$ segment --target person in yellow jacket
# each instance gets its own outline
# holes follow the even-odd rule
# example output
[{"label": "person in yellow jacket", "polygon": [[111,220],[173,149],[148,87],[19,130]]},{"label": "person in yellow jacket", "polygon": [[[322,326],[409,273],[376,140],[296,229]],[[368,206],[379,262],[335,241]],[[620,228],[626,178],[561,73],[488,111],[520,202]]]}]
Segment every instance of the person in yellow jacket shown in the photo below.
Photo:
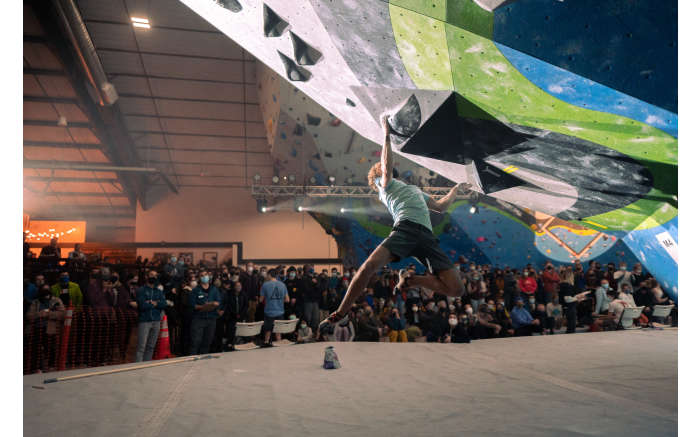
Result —
[{"label": "person in yellow jacket", "polygon": [[51,287],[51,294],[57,297],[62,301],[63,305],[67,307],[71,305],[76,308],[81,307],[83,303],[83,295],[78,284],[70,281],[69,272],[62,272],[59,277],[59,282],[55,284]]}]

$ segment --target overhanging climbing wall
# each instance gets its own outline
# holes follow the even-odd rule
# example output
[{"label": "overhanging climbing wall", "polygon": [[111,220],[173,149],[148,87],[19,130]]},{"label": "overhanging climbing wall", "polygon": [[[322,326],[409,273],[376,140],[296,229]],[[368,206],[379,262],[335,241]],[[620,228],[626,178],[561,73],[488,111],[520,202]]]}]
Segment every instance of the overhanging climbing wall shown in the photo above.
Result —
[{"label": "overhanging climbing wall", "polygon": [[360,135],[377,144],[383,140],[378,116],[390,110],[394,147],[401,155],[451,180],[469,182],[484,195],[612,235],[624,241],[675,298],[677,286],[677,3],[646,0],[623,2],[616,0],[523,0],[517,1],[473,0],[296,0],[181,0]]}]

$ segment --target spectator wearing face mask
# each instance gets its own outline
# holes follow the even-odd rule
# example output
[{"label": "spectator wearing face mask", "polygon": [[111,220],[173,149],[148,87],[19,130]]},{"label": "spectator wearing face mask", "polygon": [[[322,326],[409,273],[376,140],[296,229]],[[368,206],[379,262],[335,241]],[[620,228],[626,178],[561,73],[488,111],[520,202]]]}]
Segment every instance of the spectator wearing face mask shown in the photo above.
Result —
[{"label": "spectator wearing face mask", "polygon": [[33,373],[41,367],[44,370],[53,369],[56,365],[59,328],[59,322],[64,319],[65,309],[61,300],[51,294],[50,287],[46,284],[42,284],[37,293],[36,298],[32,300],[26,314],[27,319],[30,325],[31,344],[33,348],[30,352],[31,359],[29,365],[28,373]]},{"label": "spectator wearing face mask", "polygon": [[453,312],[448,315],[448,332],[445,338],[445,342],[452,343],[470,343],[469,329],[466,316],[459,319],[456,313]]},{"label": "spectator wearing face mask", "polygon": [[216,321],[219,316],[219,310],[221,306],[221,298],[219,289],[210,283],[211,277],[205,273],[200,279],[199,284],[194,288],[190,294],[190,305],[193,309],[191,328],[191,340],[190,355],[207,354],[209,351],[215,335],[216,325]]},{"label": "spectator wearing face mask", "polygon": [[285,305],[285,317],[289,317],[289,315],[294,314],[299,319],[303,313],[303,306],[301,300],[300,285],[300,278],[297,277],[297,271],[291,266],[287,273],[287,280],[284,282],[288,292],[290,300],[288,304]]},{"label": "spectator wearing face mask", "polygon": [[248,262],[245,267],[245,270],[241,271],[239,279],[243,288],[243,293],[249,300],[247,319],[248,322],[255,322],[255,315],[257,311],[257,302],[261,285],[263,285],[252,262]]},{"label": "spectator wearing face mask", "polygon": [[469,274],[469,280],[468,285],[466,289],[468,295],[471,302],[472,307],[477,308],[484,302],[487,293],[487,289],[486,285],[482,279],[481,275],[476,271],[471,271]]},{"label": "spectator wearing face mask", "polygon": [[515,333],[511,322],[510,315],[505,306],[505,302],[501,300],[497,302],[495,310],[493,313],[493,318],[495,323],[501,326],[500,336],[502,337],[507,335],[511,336]]},{"label": "spectator wearing face mask", "polygon": [[511,319],[513,327],[515,330],[514,336],[531,336],[534,329],[538,327],[539,321],[533,318],[529,311],[525,308],[523,298],[519,296],[516,300],[516,305],[511,312]]},{"label": "spectator wearing face mask", "polygon": [[629,283],[622,283],[620,288],[620,292],[617,298],[622,301],[629,307],[633,307],[637,306],[634,299],[632,292],[632,285]]},{"label": "spectator wearing face mask", "polygon": [[76,308],[81,307],[83,303],[83,295],[78,284],[70,281],[70,277],[68,272],[62,272],[59,277],[59,282],[55,284],[50,288],[53,295],[60,298],[64,306],[72,306]]},{"label": "spectator wearing face mask", "polygon": [[311,328],[307,325],[306,321],[302,319],[297,330],[297,343],[309,343],[313,342],[313,332]]},{"label": "spectator wearing face mask", "polygon": [[398,308],[393,307],[391,310],[390,316],[388,317],[387,324],[389,328],[388,335],[390,342],[408,342],[406,330],[406,319],[400,315]]},{"label": "spectator wearing face mask", "polygon": [[37,292],[45,283],[44,274],[39,274],[35,276],[34,283],[27,281],[24,287],[24,292],[25,314],[32,301],[37,297]]},{"label": "spectator wearing face mask", "polygon": [[618,270],[614,272],[613,277],[614,281],[616,281],[617,287],[617,291],[620,292],[622,291],[622,285],[625,284],[632,285],[632,272],[627,270],[627,266],[625,262],[621,262]]},{"label": "spectator wearing face mask", "polygon": [[138,328],[138,339],[135,362],[147,361],[151,360],[158,337],[160,329],[161,311],[167,306],[163,292],[158,287],[157,271],[152,270],[148,272],[146,284],[137,290],[137,298],[139,315],[138,319],[139,323]]},{"label": "spectator wearing face mask", "polygon": [[528,298],[532,297],[534,300],[534,296],[537,289],[537,283],[535,279],[531,276],[531,272],[527,270],[524,270],[521,278],[519,279],[518,284],[520,291],[525,295],[522,297]]},{"label": "spectator wearing face mask", "polygon": [[608,296],[608,291],[611,289],[607,280],[603,279],[601,282],[601,286],[597,288],[595,296],[596,300],[595,308],[592,315],[596,316],[607,313],[609,305],[612,300]]}]

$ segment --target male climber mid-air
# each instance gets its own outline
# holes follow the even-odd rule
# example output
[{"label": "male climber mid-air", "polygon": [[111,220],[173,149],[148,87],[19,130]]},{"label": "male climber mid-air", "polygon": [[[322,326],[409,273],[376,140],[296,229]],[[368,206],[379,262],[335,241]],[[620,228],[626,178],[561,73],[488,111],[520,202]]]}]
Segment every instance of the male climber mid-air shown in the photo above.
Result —
[{"label": "male climber mid-air", "polygon": [[394,220],[394,225],[391,233],[373,252],[358,270],[350,283],[346,294],[338,309],[322,322],[322,326],[340,321],[349,311],[352,305],[364,291],[373,274],[384,265],[409,257],[415,257],[428,268],[427,274],[413,276],[402,270],[397,288],[400,290],[409,284],[426,288],[440,294],[457,297],[465,292],[457,269],[439,246],[439,240],[433,235],[429,210],[444,212],[454,201],[459,188],[465,184],[459,184],[453,187],[447,195],[436,201],[416,186],[407,184],[393,177],[393,162],[388,115],[383,115],[381,121],[385,134],[385,139],[380,162],[375,164],[368,173],[368,183],[377,192],[380,200],[388,209]]}]

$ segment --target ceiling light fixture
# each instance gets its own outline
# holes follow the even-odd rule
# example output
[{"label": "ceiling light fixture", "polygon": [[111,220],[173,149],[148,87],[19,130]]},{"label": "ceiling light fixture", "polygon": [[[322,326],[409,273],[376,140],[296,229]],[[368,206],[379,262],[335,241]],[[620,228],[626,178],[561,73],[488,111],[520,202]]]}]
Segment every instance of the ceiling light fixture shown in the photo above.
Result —
[{"label": "ceiling light fixture", "polygon": [[148,19],[145,18],[131,17],[131,19],[133,26],[137,28],[141,28],[150,29],[151,27]]}]

